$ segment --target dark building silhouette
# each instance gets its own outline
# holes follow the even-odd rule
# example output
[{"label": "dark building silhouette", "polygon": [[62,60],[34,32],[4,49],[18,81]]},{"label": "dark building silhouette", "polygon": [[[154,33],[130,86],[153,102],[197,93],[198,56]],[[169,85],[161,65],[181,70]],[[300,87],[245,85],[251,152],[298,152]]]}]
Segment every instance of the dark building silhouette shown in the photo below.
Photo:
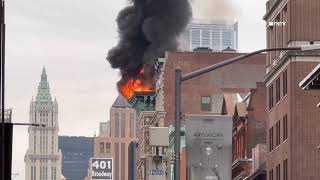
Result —
[{"label": "dark building silhouette", "polygon": [[59,149],[61,149],[62,153],[62,171],[63,177],[64,175],[67,180],[82,180],[87,176],[88,166],[89,159],[93,157],[94,155],[94,138],[92,137],[77,137],[63,136],[59,136]]}]

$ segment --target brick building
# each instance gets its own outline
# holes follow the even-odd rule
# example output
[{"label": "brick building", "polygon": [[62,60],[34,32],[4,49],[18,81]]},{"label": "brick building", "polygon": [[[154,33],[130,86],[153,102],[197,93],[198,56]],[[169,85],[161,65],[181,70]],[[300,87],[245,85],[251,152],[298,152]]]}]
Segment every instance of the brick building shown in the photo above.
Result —
[{"label": "brick building", "polygon": [[[260,54],[234,64],[224,67],[220,69],[195,78],[182,83],[182,112],[188,114],[221,114],[221,111],[217,111],[216,106],[221,106],[216,102],[222,102],[223,97],[221,95],[228,93],[233,94],[238,93],[244,97],[252,88],[256,88],[256,82],[262,82],[265,75],[265,54]],[[167,52],[165,59],[160,60],[164,62],[160,76],[158,79],[157,86],[161,86],[161,93],[157,92],[157,99],[156,104],[158,110],[168,112],[164,122],[166,126],[174,124],[174,91],[174,79],[175,67],[180,67],[183,74],[220,62],[243,54],[239,53],[231,52],[201,52]]]},{"label": "brick building", "polygon": [[254,173],[252,169],[253,157],[253,150],[259,143],[262,147],[266,142],[266,120],[266,105],[265,101],[266,91],[264,83],[257,83],[257,88],[251,90],[245,98],[240,102],[236,103],[234,110],[233,121],[233,160],[232,173],[234,179],[241,179],[245,178]]},{"label": "brick building", "polygon": [[[267,167],[267,175],[269,180],[316,180],[320,179],[320,153],[317,147],[320,143],[320,112],[315,105],[320,101],[320,92],[316,91],[304,91],[299,87],[299,83],[320,61],[320,52],[307,52],[283,51],[281,52],[273,52],[267,54],[267,74],[265,80],[267,91],[267,142],[268,146]],[[285,25],[279,25],[267,26],[267,47],[297,46],[305,44],[320,43],[320,1],[316,0],[271,0],[267,2],[267,11],[264,18],[268,25],[273,24],[269,22],[285,22]]]}]

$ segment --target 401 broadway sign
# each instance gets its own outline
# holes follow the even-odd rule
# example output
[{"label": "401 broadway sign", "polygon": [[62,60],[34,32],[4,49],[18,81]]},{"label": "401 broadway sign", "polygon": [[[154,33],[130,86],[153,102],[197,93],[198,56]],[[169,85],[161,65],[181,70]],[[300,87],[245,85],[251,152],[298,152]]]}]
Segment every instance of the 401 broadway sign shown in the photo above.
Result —
[{"label": "401 broadway sign", "polygon": [[91,179],[94,180],[112,180],[113,178],[113,159],[111,158],[92,158],[91,161]]}]

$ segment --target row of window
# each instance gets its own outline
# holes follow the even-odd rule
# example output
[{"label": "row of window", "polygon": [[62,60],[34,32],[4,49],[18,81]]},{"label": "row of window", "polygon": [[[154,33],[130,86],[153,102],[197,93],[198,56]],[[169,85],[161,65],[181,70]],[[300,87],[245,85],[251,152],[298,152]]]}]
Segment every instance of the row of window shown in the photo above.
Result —
[{"label": "row of window", "polygon": [[[288,36],[288,18],[287,7],[285,6],[276,17],[273,21],[272,19],[273,22],[284,22],[287,24],[283,25],[279,25],[269,26],[267,30],[267,44],[268,48],[273,47],[282,47],[287,46]],[[270,52],[267,54],[268,64],[272,64],[272,61],[277,57],[280,55],[280,51],[273,51],[275,52]]]},{"label": "row of window", "polygon": [[111,151],[111,143],[107,142],[100,142],[100,154],[110,153]]},{"label": "row of window", "polygon": [[[286,114],[285,116],[283,116],[282,120],[279,120],[276,124],[276,125],[270,128],[269,131],[269,150],[270,152],[274,150],[274,148],[279,146],[281,143],[281,121],[282,123],[282,140],[285,141],[288,137],[288,119]],[[275,145],[274,142],[274,130],[275,132]]]},{"label": "row of window", "polygon": [[[39,113],[40,118],[39,121],[41,124],[45,124],[47,126],[52,125],[50,126],[54,126],[54,122],[53,115],[50,119],[49,117],[50,117],[48,113]],[[34,123],[38,123],[37,120],[37,112],[35,112],[34,115],[35,116]]]},{"label": "row of window", "polygon": [[[48,146],[49,138],[49,132],[47,131],[40,131],[40,145],[39,143],[40,149],[40,153],[42,154],[46,154],[48,153],[48,149],[49,145]],[[37,131],[34,132],[33,141],[33,150],[36,155],[37,152],[37,137],[36,135]],[[51,144],[50,148],[52,155],[54,152],[54,131],[51,131]]]},{"label": "row of window", "polygon": [[[40,166],[40,180],[49,180],[48,178],[48,167],[46,166]],[[31,166],[31,179],[29,180],[36,180],[38,179],[37,176],[36,166]],[[57,178],[57,168],[55,167],[51,167],[51,178],[50,180],[56,180]]]},{"label": "row of window", "polygon": [[246,139],[246,132],[247,134],[246,130],[244,130],[242,131],[233,138],[233,161],[234,161],[241,158],[245,158],[246,156],[246,147],[245,145],[247,144]]},{"label": "row of window", "polygon": [[[115,112],[115,137],[118,138],[118,137],[125,138],[126,136],[126,114],[127,113]],[[135,115],[134,113],[130,113],[129,128],[129,134],[127,134],[130,138],[135,138],[135,131],[136,127],[135,122]]]},{"label": "row of window", "polygon": [[281,171],[281,164],[278,164],[275,169],[275,173],[274,174],[274,169],[270,170],[269,173],[269,180],[288,180],[288,161],[286,158],[283,162],[282,169],[282,174]]},{"label": "row of window", "polygon": [[[287,70],[285,70],[282,74],[282,88],[281,86],[281,77],[280,77],[276,80],[275,87],[275,98],[274,96],[274,84],[271,84],[268,88],[269,106],[269,110],[273,108],[274,107],[274,103],[276,103],[280,102],[281,98],[281,93],[283,98],[285,95],[286,97],[288,90],[288,83],[287,85],[288,79],[287,74]],[[282,89],[282,92],[281,90]],[[275,99],[275,102],[274,100]]]}]

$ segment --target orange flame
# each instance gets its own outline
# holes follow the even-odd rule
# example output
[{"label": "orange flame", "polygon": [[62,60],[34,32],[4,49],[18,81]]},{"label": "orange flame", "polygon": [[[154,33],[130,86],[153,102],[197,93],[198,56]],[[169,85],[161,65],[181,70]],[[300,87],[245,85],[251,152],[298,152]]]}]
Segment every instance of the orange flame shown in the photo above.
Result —
[{"label": "orange flame", "polygon": [[[125,84],[121,85],[120,90],[122,95],[127,99],[129,99],[133,96],[134,92],[148,92],[153,91],[152,85],[143,83],[143,80],[140,78],[130,78]],[[144,73],[144,69],[141,69],[140,71],[140,75],[143,75]]]}]

